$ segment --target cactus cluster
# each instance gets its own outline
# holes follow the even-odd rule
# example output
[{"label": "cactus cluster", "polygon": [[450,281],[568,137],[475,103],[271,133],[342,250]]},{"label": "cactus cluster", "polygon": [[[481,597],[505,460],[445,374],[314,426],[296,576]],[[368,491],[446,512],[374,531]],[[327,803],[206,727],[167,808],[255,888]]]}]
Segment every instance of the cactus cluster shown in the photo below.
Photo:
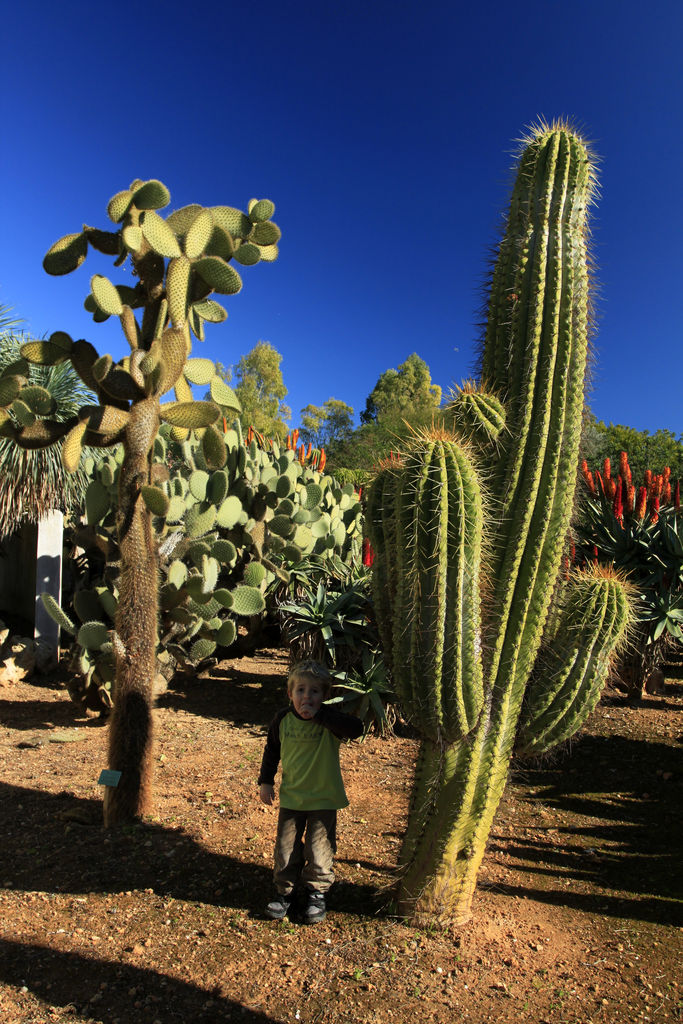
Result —
[{"label": "cactus cluster", "polygon": [[[453,430],[433,430],[414,438],[403,455],[383,468],[373,486],[368,507],[370,534],[376,555],[373,567],[376,609],[386,658],[396,690],[422,739],[408,824],[400,857],[399,910],[418,921],[458,921],[468,917],[478,869],[516,740],[526,751],[538,753],[576,732],[594,705],[606,678],[611,654],[624,635],[630,615],[627,587],[616,573],[592,571],[558,582],[576,483],[589,317],[586,212],[594,192],[594,166],[584,142],[565,124],[535,129],[522,152],[507,223],[492,278],[488,320],[481,359],[482,383],[465,385],[454,398],[449,413]],[[549,616],[553,593],[557,604]]]},{"label": "cactus cluster", "polygon": [[[153,506],[146,496],[159,542],[159,639],[157,649],[158,673],[167,677],[176,665],[194,666],[236,642],[238,621],[264,614],[268,591],[278,579],[288,581],[288,568],[310,554],[349,560],[359,553],[362,530],[360,502],[351,485],[342,486],[316,468],[322,461],[319,452],[281,446],[249,429],[244,440],[238,420],[233,428],[222,431],[228,455],[224,468],[212,470],[206,460],[204,445],[193,433],[178,446],[165,427],[155,440]],[[47,595],[42,598],[47,610],[75,641],[73,696],[89,707],[102,710],[113,706],[115,654],[111,636],[117,607],[120,560],[115,527],[119,472],[124,450],[118,448],[97,463],[90,457],[83,464],[92,478],[86,492],[85,507],[87,527],[78,532],[78,544],[94,555],[105,553],[106,563],[101,573],[75,592],[73,604],[80,627]],[[173,451],[183,458],[172,459]]]},{"label": "cactus cluster", "polygon": [[[189,360],[193,336],[202,341],[206,324],[223,322],[228,312],[211,295],[235,295],[243,284],[234,264],[244,267],[277,258],[280,230],[271,220],[275,208],[268,199],[251,200],[245,213],[230,206],[185,206],[164,218],[159,212],[171,202],[168,190],[159,180],[136,180],[109,200],[107,211],[115,229],[106,231],[87,226],[58,240],[42,261],[46,272],[58,276],[78,270],[91,248],[114,259],[115,268],[128,263],[136,281],[133,287],[115,283],[101,273],[93,275],[84,304],[98,323],[117,316],[131,353],[116,361],[109,353],[102,355],[87,341],[57,330],[47,340],[29,342],[21,348],[22,358],[2,372],[0,434],[26,449],[41,448],[61,441],[62,464],[73,473],[79,466],[84,445],[103,449],[122,444],[115,517],[120,560],[115,628],[111,641],[115,666],[115,708],[110,731],[110,767],[122,772],[118,787],[105,790],[105,822],[111,824],[137,817],[145,806],[149,785],[152,721],[152,688],[156,664],[158,600],[158,544],[153,519],[164,516],[172,498],[163,488],[164,477],[154,465],[153,450],[160,423],[168,423],[177,439],[187,439],[191,430],[200,436],[204,460],[211,470],[221,470],[228,461],[228,449],[216,423],[239,410],[239,403],[209,360]],[[53,365],[68,360],[98,401],[85,407],[65,422],[56,422],[46,396],[27,383],[26,364]],[[191,384],[210,384],[210,401],[194,401]],[[160,402],[174,388],[176,401]]]}]

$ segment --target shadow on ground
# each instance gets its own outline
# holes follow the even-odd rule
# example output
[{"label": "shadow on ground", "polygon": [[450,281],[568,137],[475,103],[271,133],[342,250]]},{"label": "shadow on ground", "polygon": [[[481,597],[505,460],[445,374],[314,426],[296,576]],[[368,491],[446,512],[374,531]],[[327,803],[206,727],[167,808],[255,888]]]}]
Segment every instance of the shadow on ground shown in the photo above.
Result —
[{"label": "shadow on ground", "polygon": [[270,665],[276,662],[278,669],[264,672],[259,672],[259,653],[243,661],[234,661],[217,666],[200,679],[177,674],[171,681],[168,690],[157,699],[158,707],[178,710],[208,718],[216,718],[240,725],[267,727],[277,710],[287,703],[286,684],[288,662],[286,652],[267,650],[262,653],[262,660]]},{"label": "shadow on ground", "polygon": [[[171,976],[133,965],[83,956],[73,952],[56,951],[47,947],[0,939],[0,980],[21,989],[25,987],[49,1005],[76,1012],[80,1009],[104,1024],[112,1024],[116,1021],[147,1020],[155,1019],[164,1024],[197,1020],[220,1021],[240,1021],[246,1024],[273,1024],[273,1018],[223,997],[218,990],[211,992]],[[86,1001],[96,993],[96,1003]]]},{"label": "shadow on ground", "polygon": [[683,847],[683,827],[680,814],[683,774],[683,750],[669,745],[618,736],[584,736],[569,756],[540,767],[516,764],[513,769],[511,783],[532,791],[522,798],[536,810],[538,819],[509,839],[494,826],[490,850],[507,853],[506,866],[531,877],[532,884],[496,884],[497,891],[579,909],[679,926],[683,924],[683,882],[680,871],[680,858]]},{"label": "shadow on ground", "polygon": [[[67,700],[49,700],[37,699],[30,701],[15,701],[4,699],[0,701],[0,724],[5,727],[21,731],[49,730],[56,726],[63,728],[97,728],[107,724],[103,718],[86,718],[78,706]],[[40,693],[38,687],[35,692]]]},{"label": "shadow on ground", "polygon": [[[106,831],[101,824],[102,806],[100,800],[79,798],[70,793],[52,794],[0,783],[0,832],[3,836],[4,879],[16,890],[77,894],[97,892],[113,894],[146,888],[161,896],[244,910],[261,918],[266,897],[272,890],[271,866],[212,852],[184,832],[151,822]],[[376,887],[338,882],[329,903],[338,911],[364,918],[385,900]]]}]

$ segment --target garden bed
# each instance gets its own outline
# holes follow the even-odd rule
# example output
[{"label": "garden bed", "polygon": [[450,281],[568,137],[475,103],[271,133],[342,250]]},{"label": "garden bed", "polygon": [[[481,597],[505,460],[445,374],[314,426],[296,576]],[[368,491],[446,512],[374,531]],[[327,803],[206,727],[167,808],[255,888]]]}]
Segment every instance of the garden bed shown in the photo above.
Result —
[{"label": "garden bed", "polygon": [[369,739],[343,749],[343,765],[351,806],[340,814],[338,877],[325,923],[311,927],[265,921],[261,911],[270,894],[270,870],[276,813],[258,803],[256,781],[267,724],[283,701],[286,654],[274,650],[217,666],[209,675],[160,696],[156,715],[155,802],[143,825],[115,831],[102,829],[99,773],[106,764],[106,729],[98,718],[82,718],[61,688],[20,683],[0,689],[0,761],[2,765],[0,915],[3,951],[0,960],[0,1017],[5,1024],[60,1021],[117,1024],[200,1021],[404,1023],[415,1018],[444,1022],[562,1022],[683,1020],[682,960],[681,801],[683,778],[683,686],[677,681],[633,709],[616,699],[603,701],[578,742],[543,765],[516,765],[491,834],[470,923],[451,932],[418,931],[392,918],[390,885],[404,822],[416,744],[411,738]]}]

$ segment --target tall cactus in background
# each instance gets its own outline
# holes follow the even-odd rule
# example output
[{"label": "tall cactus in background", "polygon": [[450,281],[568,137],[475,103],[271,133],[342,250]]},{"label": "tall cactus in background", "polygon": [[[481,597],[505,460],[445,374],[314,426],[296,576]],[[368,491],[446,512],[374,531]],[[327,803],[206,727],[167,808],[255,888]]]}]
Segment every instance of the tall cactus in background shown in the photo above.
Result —
[{"label": "tall cactus in background", "polygon": [[[63,465],[73,473],[78,467],[84,445],[106,448],[122,444],[116,516],[120,562],[115,628],[111,638],[116,663],[115,710],[110,727],[109,766],[122,773],[118,785],[105,790],[105,824],[111,825],[137,817],[148,802],[152,723],[152,684],[155,674],[159,588],[158,549],[153,517],[165,518],[170,499],[161,486],[169,472],[153,460],[154,444],[161,422],[169,423],[180,440],[199,433],[205,462],[210,469],[221,469],[229,458],[223,436],[214,426],[227,413],[239,411],[239,402],[208,359],[190,359],[191,333],[203,341],[205,323],[221,323],[228,314],[211,294],[233,295],[243,284],[233,262],[246,266],[276,259],[280,231],[271,219],[275,206],[268,200],[251,200],[246,214],[232,207],[188,205],[164,219],[157,211],[169,205],[170,194],[162,182],[137,180],[110,200],[107,211],[117,230],[105,231],[86,226],[54,243],[42,263],[49,274],[60,275],[74,271],[84,262],[89,247],[114,258],[117,267],[129,260],[136,287],[115,284],[101,274],[93,275],[85,305],[97,323],[118,316],[131,353],[116,363],[109,354],[101,356],[92,345],[61,332],[22,346],[22,359],[2,371],[0,433],[27,449],[46,447],[61,440]],[[27,381],[28,364],[52,365],[69,360],[100,403],[83,407],[71,420],[58,423],[48,418],[43,395]],[[190,383],[209,387],[212,401],[194,401]],[[173,388],[176,402],[159,402]]]},{"label": "tall cactus in background", "polygon": [[[586,212],[595,192],[594,167],[584,142],[565,124],[534,128],[522,152],[505,231],[494,268],[481,363],[483,386],[465,386],[451,405],[454,432],[435,430],[414,438],[401,459],[384,466],[373,486],[368,509],[374,560],[376,608],[387,661],[402,702],[422,737],[409,818],[399,862],[399,911],[417,921],[457,922],[467,918],[488,834],[506,782],[509,761],[519,730],[523,746],[537,753],[576,731],[594,704],[606,677],[611,652],[624,635],[630,615],[626,586],[616,574],[596,572],[556,585],[575,490],[589,321]],[[548,617],[553,592],[558,604]]]}]

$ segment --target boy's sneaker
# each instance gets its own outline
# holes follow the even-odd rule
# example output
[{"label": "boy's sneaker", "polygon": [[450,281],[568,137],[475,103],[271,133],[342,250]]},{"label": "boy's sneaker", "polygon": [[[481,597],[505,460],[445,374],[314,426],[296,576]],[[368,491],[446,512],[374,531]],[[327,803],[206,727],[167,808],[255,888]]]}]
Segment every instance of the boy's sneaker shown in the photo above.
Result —
[{"label": "boy's sneaker", "polygon": [[320,922],[324,920],[326,916],[326,909],[325,898],[322,893],[314,892],[307,893],[307,902],[303,914],[303,922],[307,924],[312,924]]},{"label": "boy's sneaker", "polygon": [[267,917],[274,920],[281,920],[286,916],[290,908],[292,900],[290,895],[277,895],[267,906],[265,912]]}]

